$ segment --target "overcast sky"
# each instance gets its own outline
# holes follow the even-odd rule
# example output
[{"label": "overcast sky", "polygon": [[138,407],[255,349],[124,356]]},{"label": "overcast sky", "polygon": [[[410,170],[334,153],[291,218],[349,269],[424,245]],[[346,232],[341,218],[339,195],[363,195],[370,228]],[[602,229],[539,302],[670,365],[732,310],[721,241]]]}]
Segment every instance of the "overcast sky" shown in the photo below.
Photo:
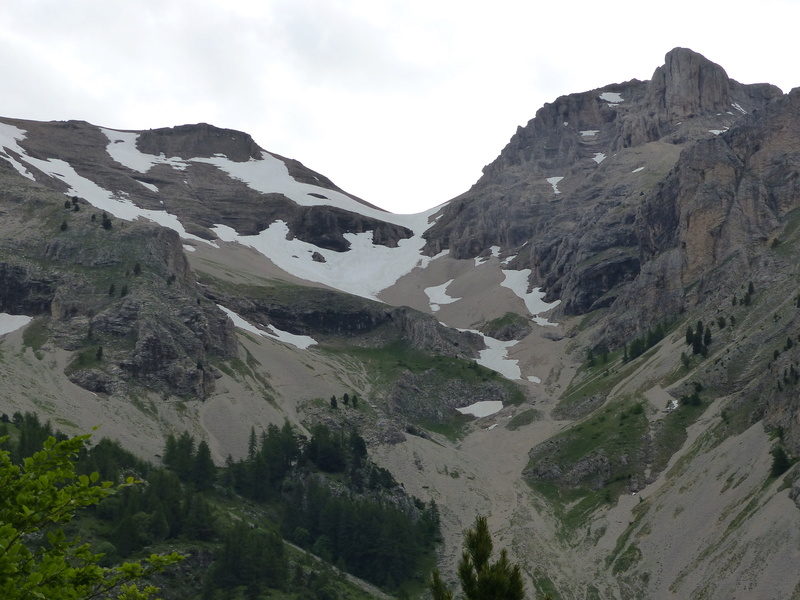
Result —
[{"label": "overcast sky", "polygon": [[479,3],[468,0],[3,0],[0,17],[0,116],[39,120],[79,119],[116,129],[143,129],[201,122],[249,132],[264,149],[298,160],[334,180],[342,189],[395,213],[419,212],[465,192],[480,176],[482,167],[495,159],[517,128],[535,116],[536,109],[560,96],[635,78],[648,80],[672,47],[687,46],[724,67],[730,76],[743,83],[772,82],[787,92],[800,84],[797,43],[800,3],[794,0],[646,2],[642,0],[586,1],[491,0]]}]

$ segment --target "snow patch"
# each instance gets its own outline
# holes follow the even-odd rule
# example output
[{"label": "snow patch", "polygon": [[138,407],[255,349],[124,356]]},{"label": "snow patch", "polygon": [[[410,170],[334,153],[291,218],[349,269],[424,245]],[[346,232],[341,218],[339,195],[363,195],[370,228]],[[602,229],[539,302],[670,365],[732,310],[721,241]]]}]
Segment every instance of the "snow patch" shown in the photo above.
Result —
[{"label": "snow patch", "polygon": [[640,167],[632,171],[632,173],[636,173],[641,171],[644,170],[645,167]]},{"label": "snow patch", "polygon": [[503,406],[501,401],[480,401],[466,407],[458,408],[458,412],[467,415],[471,415],[479,418],[489,416],[502,410]]},{"label": "snow patch", "polygon": [[596,136],[599,132],[601,130],[581,130],[580,133],[582,137],[592,137]]},{"label": "snow patch", "polygon": [[[300,278],[324,284],[339,290],[363,297],[377,300],[377,294],[392,285],[401,277],[417,267],[424,268],[432,261],[447,254],[446,250],[434,257],[428,257],[421,254],[425,241],[420,234],[399,241],[396,248],[372,244],[373,231],[356,234],[348,233],[343,235],[350,244],[350,250],[342,252],[321,248],[296,238],[288,239],[289,229],[287,223],[279,219],[257,235],[244,236],[225,225],[215,225],[212,229],[221,240],[227,242],[236,242],[254,249],[272,261],[278,267]],[[325,258],[325,262],[314,261],[312,255],[315,251]]]},{"label": "snow patch", "polygon": [[519,380],[522,378],[518,360],[514,359],[508,359],[508,350],[519,342],[517,340],[503,341],[481,334],[476,331],[473,333],[478,333],[482,336],[488,348],[480,351],[477,363],[500,373],[508,379]]},{"label": "snow patch", "polygon": [[608,157],[603,153],[595,153],[595,155],[592,160],[593,160],[598,164],[599,164]]},{"label": "snow patch", "polygon": [[0,313],[0,336],[8,334],[18,330],[28,325],[32,321],[32,317],[23,315],[13,315],[6,313]]},{"label": "snow patch", "polygon": [[560,192],[557,186],[560,181],[564,179],[564,177],[551,177],[546,179],[546,180],[552,187],[555,194],[560,194]]},{"label": "snow patch", "polygon": [[155,166],[161,164],[165,164],[177,170],[184,170],[189,166],[187,161],[177,157],[168,158],[163,153],[158,156],[140,152],[135,145],[139,135],[137,132],[112,130],[104,128],[99,128],[109,140],[106,150],[112,159],[124,166],[140,173],[145,173]]},{"label": "snow patch", "polygon": [[528,376],[527,379],[532,382],[535,383],[541,383],[541,379],[539,377],[533,376]]},{"label": "snow patch", "polygon": [[599,98],[607,102],[612,105],[618,104],[624,101],[619,93],[607,92],[603,92],[605,93],[600,94]]},{"label": "snow patch", "polygon": [[541,288],[535,288],[530,292],[528,292],[528,278],[531,273],[530,268],[518,271],[512,270],[501,270],[505,277],[501,285],[511,290],[524,301],[527,309],[533,317],[534,322],[540,325],[553,326],[557,325],[540,316],[540,314],[548,311],[560,304],[560,299],[548,304],[543,300],[545,293],[541,291]]},{"label": "snow patch", "polygon": [[741,107],[738,103],[732,103],[731,106],[743,114],[747,114],[747,111]]},{"label": "snow patch", "polygon": [[196,251],[196,248],[193,246],[186,244],[185,245],[184,243],[183,248],[185,251],[194,252]]},{"label": "snow patch", "polygon": [[221,305],[217,304],[217,307],[227,314],[236,327],[257,335],[273,339],[296,347],[303,350],[318,343],[314,339],[308,336],[297,335],[279,330],[271,325],[267,326],[268,332],[260,329],[250,323],[234,312]]},{"label": "snow patch", "polygon": [[474,263],[476,267],[488,261],[492,257],[499,258],[501,249],[499,246],[490,246],[490,256],[486,257],[476,256],[474,259]]},{"label": "snow patch", "polygon": [[709,132],[715,135],[719,135],[727,131],[728,130],[726,127],[725,129],[719,130],[709,130]]},{"label": "snow patch", "polygon": [[23,176],[35,182],[33,174],[27,169],[25,165],[9,154],[6,151],[10,150],[18,154],[25,155],[24,151],[17,143],[26,138],[26,132],[16,127],[4,123],[0,123],[0,155],[4,158]]},{"label": "snow patch", "polygon": [[138,180],[137,181],[143,186],[149,190],[155,193],[158,193],[159,191],[158,187],[153,184]]},{"label": "snow patch", "polygon": [[450,304],[462,299],[451,297],[446,293],[447,288],[454,280],[454,278],[441,285],[425,288],[424,291],[429,299],[430,307],[433,312],[437,312],[442,304]]}]

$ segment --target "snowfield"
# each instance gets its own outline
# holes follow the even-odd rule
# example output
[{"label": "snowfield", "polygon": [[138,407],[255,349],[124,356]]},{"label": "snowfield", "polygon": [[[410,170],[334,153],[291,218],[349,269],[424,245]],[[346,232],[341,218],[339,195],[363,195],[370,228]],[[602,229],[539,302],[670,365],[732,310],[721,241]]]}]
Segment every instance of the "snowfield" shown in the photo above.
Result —
[{"label": "snowfield", "polygon": [[0,313],[0,336],[8,334],[18,330],[28,325],[32,321],[32,317],[21,315],[11,315],[7,313]]}]

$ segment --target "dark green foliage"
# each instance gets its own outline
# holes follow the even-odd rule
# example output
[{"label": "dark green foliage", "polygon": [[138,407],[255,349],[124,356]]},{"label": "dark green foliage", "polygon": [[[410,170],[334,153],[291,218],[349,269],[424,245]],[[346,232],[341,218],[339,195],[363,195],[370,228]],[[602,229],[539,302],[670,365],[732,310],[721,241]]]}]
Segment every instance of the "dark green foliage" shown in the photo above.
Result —
[{"label": "dark green foliage", "polygon": [[288,562],[285,555],[283,541],[279,535],[274,532],[258,529],[251,529],[247,524],[239,522],[224,536],[222,550],[217,554],[211,578],[218,588],[229,589],[245,585],[252,597],[256,597],[270,588],[279,589],[284,588],[288,582]]},{"label": "dark green foliage", "polygon": [[296,543],[310,544],[312,551],[335,563],[341,561],[351,573],[379,585],[389,587],[407,580],[414,574],[418,560],[438,538],[438,510],[435,505],[423,506],[418,518],[391,502],[368,497],[361,497],[335,492],[314,477],[303,481],[293,482],[284,522],[284,533]]},{"label": "dark green foliage", "polygon": [[784,448],[780,445],[776,445],[772,452],[773,460],[771,468],[771,477],[778,477],[787,471],[791,466],[791,462]]},{"label": "dark green foliage", "polygon": [[[281,532],[306,549],[313,549],[329,561],[381,586],[401,586],[415,576],[421,563],[440,539],[438,507],[405,496],[389,472],[369,462],[365,440],[355,431],[334,431],[324,426],[312,427],[313,438],[305,445],[288,422],[282,428],[272,425],[259,435],[253,430],[248,457],[237,462],[229,458],[224,469],[214,467],[207,443],[195,441],[190,434],[168,435],[163,452],[164,469],[141,461],[107,438],[80,453],[78,473],[99,472],[104,480],[123,481],[127,477],[144,480],[142,485],[126,487],[103,500],[94,511],[97,550],[106,552],[109,565],[156,544],[201,542],[213,561],[204,574],[195,574],[195,581],[203,580],[203,597],[213,599],[236,597],[245,589],[248,597],[264,597],[277,588],[301,598],[337,597],[336,586],[304,568],[300,577],[290,577]],[[15,413],[11,418],[0,419],[0,427],[20,430],[6,446],[14,456],[22,456],[21,449],[35,447],[39,440],[53,433],[49,423],[42,424],[35,415]],[[249,500],[248,512],[271,515],[272,526],[263,517],[259,525],[238,518],[231,520],[229,510],[217,510],[222,487],[226,505],[232,501],[234,490]],[[339,456],[333,483],[322,473],[331,466],[330,456]],[[253,501],[261,503],[252,511]]]},{"label": "dark green foliage", "polygon": [[123,285],[120,291],[120,297],[125,297],[128,293],[128,288],[127,284],[123,284]]},{"label": "dark green foliage", "polygon": [[623,362],[628,362],[637,358],[661,341],[665,336],[670,325],[663,323],[659,323],[653,328],[648,328],[647,332],[644,336],[636,338],[631,342],[629,348],[626,344],[623,358]]},{"label": "dark green foliage", "polygon": [[339,407],[338,406],[337,399],[335,395],[332,395],[330,401],[330,403],[331,407],[335,409]]},{"label": "dark green foliage", "polygon": [[687,346],[688,345],[692,345],[694,338],[694,333],[693,329],[691,325],[689,325],[688,327],[687,325],[686,337],[685,337]]},{"label": "dark green foliage", "polygon": [[98,345],[95,356],[97,361],[101,361],[103,358],[103,347]]},{"label": "dark green foliage", "polygon": [[64,208],[66,209],[70,209],[72,208],[72,204],[69,199],[64,201]]},{"label": "dark green foliage", "polygon": [[[311,428],[312,436],[301,453],[300,441],[287,422],[281,429],[271,425],[244,461],[229,461],[224,477],[233,488],[244,496],[255,500],[272,499],[280,502],[284,514],[282,529],[286,537],[334,563],[342,562],[348,571],[379,585],[399,584],[413,576],[419,560],[439,538],[439,519],[437,506],[417,503],[411,513],[381,498],[383,490],[396,489],[397,483],[388,471],[371,464],[367,457],[366,443],[356,431],[335,431],[322,424]],[[299,475],[315,469],[346,478],[348,492],[333,491],[320,475]]]},{"label": "dark green foliage", "polygon": [[108,215],[104,212],[102,216],[101,222],[103,229],[108,230],[109,230],[113,227],[112,222]]},{"label": "dark green foliage", "polygon": [[67,230],[68,229],[68,225],[66,221],[63,221],[60,226],[60,229],[62,232]]},{"label": "dark green foliage", "polygon": [[710,344],[711,339],[710,330],[705,330],[702,321],[698,321],[694,334],[691,341],[692,349],[692,354],[701,354],[705,356],[707,352],[707,345],[709,344],[704,343],[706,338],[708,339]]},{"label": "dark green foliage", "polygon": [[211,457],[211,453],[208,445],[205,441],[201,441],[198,445],[196,453],[192,459],[191,466],[190,478],[196,489],[200,491],[205,491],[211,488],[214,482],[216,474],[216,468]]},{"label": "dark green foliage", "polygon": [[133,274],[137,276],[141,274],[142,270],[141,264],[138,261],[134,266],[133,270]]},{"label": "dark green foliage", "polygon": [[307,459],[314,463],[322,470],[330,473],[343,472],[346,466],[346,448],[340,435],[323,425],[318,425],[313,427],[311,431],[312,437],[305,450],[304,455]]},{"label": "dark green foliage", "polygon": [[[505,549],[501,551],[499,559],[494,562],[490,562],[493,544],[488,528],[486,517],[478,516],[474,528],[465,534],[464,550],[458,569],[460,584],[466,600],[521,600],[525,597],[524,584],[519,566],[510,562]],[[451,600],[454,596],[445,587],[437,571],[432,575],[431,590],[434,600]]]},{"label": "dark green foliage", "polygon": [[112,283],[109,288],[108,293],[109,296],[112,297],[115,295],[115,285]]}]

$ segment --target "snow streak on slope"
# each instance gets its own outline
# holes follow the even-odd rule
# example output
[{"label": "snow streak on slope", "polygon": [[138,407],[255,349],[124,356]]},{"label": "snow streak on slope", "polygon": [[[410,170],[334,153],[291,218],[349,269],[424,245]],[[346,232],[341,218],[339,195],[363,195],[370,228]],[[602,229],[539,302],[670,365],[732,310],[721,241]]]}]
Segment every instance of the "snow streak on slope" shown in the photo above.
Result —
[{"label": "snow streak on slope", "polygon": [[531,269],[519,270],[521,271],[507,270],[502,270],[505,278],[501,285],[511,290],[524,301],[527,309],[533,317],[533,321],[540,325],[556,326],[545,318],[540,316],[540,314],[548,311],[560,304],[560,299],[548,304],[543,300],[545,293],[541,291],[541,288],[535,288],[528,293],[528,278],[531,273]]},{"label": "snow streak on slope", "polygon": [[267,337],[285,343],[292,345],[300,349],[306,349],[313,345],[317,344],[316,340],[308,336],[298,335],[279,330],[271,325],[267,325],[268,331],[264,331],[251,324],[236,313],[217,303],[217,307],[227,314],[236,327],[263,337]]}]

